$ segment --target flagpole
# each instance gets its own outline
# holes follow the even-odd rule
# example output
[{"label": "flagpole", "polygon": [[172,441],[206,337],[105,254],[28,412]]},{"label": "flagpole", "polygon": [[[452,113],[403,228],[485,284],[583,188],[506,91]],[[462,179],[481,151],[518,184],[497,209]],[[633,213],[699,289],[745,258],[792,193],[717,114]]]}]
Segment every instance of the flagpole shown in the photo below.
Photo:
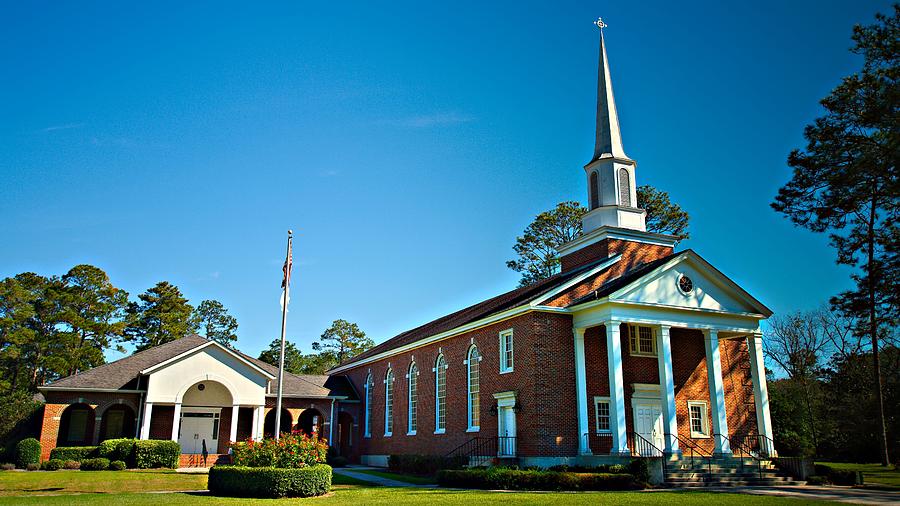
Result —
[{"label": "flagpole", "polygon": [[282,406],[284,367],[286,332],[286,321],[290,282],[290,272],[292,260],[292,253],[291,249],[292,245],[292,230],[288,230],[288,240],[285,265],[285,272],[282,311],[281,338],[279,360],[278,381],[275,422],[274,435],[276,441],[280,439],[280,433]]}]

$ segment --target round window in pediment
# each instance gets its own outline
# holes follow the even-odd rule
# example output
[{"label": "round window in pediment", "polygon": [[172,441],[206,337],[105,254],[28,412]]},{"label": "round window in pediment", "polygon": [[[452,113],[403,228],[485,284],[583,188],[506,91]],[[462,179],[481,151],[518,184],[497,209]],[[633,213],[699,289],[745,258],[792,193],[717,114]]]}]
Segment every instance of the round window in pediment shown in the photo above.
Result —
[{"label": "round window in pediment", "polygon": [[199,391],[201,391],[205,390],[205,385],[201,383],[197,387]]},{"label": "round window in pediment", "polygon": [[681,275],[678,280],[678,287],[680,291],[684,294],[688,294],[692,292],[694,286],[691,278],[685,275]]}]

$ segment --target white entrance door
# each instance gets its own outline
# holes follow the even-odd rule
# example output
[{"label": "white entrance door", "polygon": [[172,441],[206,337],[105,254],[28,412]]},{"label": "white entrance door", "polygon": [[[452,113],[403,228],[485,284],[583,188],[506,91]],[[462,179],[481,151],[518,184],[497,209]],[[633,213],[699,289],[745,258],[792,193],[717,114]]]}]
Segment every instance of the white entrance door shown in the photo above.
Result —
[{"label": "white entrance door", "polygon": [[498,426],[498,456],[516,456],[516,420],[515,413],[512,406],[504,406],[499,407]]},{"label": "white entrance door", "polygon": [[180,426],[179,443],[181,447],[181,452],[187,454],[202,454],[204,441],[206,445],[207,453],[212,454],[217,453],[218,443],[218,413],[206,412],[182,412],[182,417]]},{"label": "white entrance door", "polygon": [[[635,432],[661,450],[664,446],[664,437],[662,411],[660,402],[642,400],[634,404],[634,420]],[[645,455],[652,455],[658,453],[655,449],[649,448],[644,448],[637,442],[635,442],[636,450]]]}]

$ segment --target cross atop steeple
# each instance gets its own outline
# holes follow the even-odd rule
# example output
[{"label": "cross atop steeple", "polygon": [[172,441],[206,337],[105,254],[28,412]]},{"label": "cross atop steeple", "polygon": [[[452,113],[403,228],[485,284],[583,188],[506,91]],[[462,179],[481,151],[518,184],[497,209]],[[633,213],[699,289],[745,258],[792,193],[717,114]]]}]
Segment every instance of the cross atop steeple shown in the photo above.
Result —
[{"label": "cross atop steeple", "polygon": [[603,18],[598,18],[597,20],[592,23],[595,25],[602,31],[602,29],[608,26],[602,19]]}]

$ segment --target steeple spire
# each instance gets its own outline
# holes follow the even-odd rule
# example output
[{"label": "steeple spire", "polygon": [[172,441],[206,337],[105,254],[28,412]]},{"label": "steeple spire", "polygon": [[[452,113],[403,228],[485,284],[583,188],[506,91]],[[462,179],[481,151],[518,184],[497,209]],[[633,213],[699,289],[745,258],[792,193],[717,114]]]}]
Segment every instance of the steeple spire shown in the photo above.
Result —
[{"label": "steeple spire", "polygon": [[599,28],[600,36],[598,72],[598,87],[595,149],[592,161],[602,158],[617,158],[625,160],[630,160],[624,152],[610,74],[604,39],[603,29],[607,26],[600,17],[594,24]]}]

